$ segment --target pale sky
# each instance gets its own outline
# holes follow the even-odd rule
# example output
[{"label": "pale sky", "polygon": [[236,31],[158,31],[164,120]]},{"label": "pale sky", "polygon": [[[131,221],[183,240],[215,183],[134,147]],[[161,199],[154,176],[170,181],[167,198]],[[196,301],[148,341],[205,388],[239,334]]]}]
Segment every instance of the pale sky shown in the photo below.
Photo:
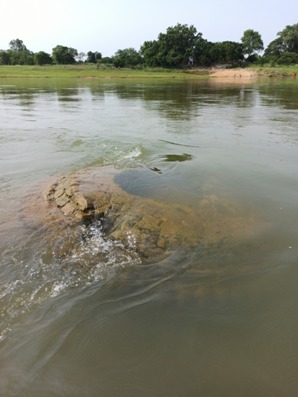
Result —
[{"label": "pale sky", "polygon": [[297,0],[221,0],[0,0],[0,49],[8,49],[10,41],[17,38],[21,39],[29,50],[35,52],[43,50],[51,54],[54,47],[59,44],[77,49],[79,52],[98,51],[104,56],[112,56],[117,50],[132,47],[139,50],[144,41],[157,39],[159,33],[166,32],[167,27],[174,26],[178,23],[195,26],[198,32],[202,33],[204,38],[212,42],[229,40],[240,42],[243,32],[248,29],[252,29],[260,33],[266,47],[286,25],[292,25],[298,23],[298,9]]}]

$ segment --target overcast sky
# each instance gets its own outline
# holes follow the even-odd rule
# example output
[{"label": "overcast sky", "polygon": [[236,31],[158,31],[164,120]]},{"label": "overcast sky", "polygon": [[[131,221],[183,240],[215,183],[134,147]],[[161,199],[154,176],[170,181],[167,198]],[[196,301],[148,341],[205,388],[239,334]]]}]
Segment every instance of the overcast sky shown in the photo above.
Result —
[{"label": "overcast sky", "polygon": [[119,49],[132,47],[138,50],[144,41],[157,39],[159,32],[166,32],[167,27],[174,26],[178,23],[190,25],[194,25],[204,38],[212,42],[230,40],[239,42],[245,29],[253,29],[260,33],[266,47],[286,25],[292,25],[298,23],[298,4],[296,0],[233,0],[0,0],[0,49],[8,49],[10,40],[20,38],[29,50],[36,52],[42,50],[51,54],[52,48],[59,44],[75,48],[80,52],[97,51],[101,52],[103,56],[111,56]]}]

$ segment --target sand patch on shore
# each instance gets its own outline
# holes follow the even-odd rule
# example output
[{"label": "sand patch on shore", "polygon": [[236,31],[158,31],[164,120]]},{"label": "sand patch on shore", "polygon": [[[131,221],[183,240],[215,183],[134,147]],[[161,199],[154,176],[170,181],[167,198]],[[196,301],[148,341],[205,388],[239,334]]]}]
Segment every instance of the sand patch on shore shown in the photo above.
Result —
[{"label": "sand patch on shore", "polygon": [[239,79],[253,79],[257,77],[257,73],[251,70],[247,69],[243,69],[239,68],[240,69],[214,69],[214,71],[210,73],[211,78],[212,77],[220,78]]}]

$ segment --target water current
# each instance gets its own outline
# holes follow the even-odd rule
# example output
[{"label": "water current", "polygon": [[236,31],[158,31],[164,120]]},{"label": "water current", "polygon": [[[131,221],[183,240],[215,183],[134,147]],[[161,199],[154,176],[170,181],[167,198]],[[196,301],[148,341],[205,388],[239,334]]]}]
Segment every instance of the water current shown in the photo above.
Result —
[{"label": "water current", "polygon": [[[213,80],[149,80],[37,79],[0,79],[0,395],[29,397],[80,396],[126,397],[191,396],[295,397],[298,392],[298,210],[298,82],[294,80]],[[29,221],[40,216],[34,202],[52,181],[63,175],[90,167],[99,168],[108,165],[120,171],[114,182],[130,194],[166,205],[183,206],[195,211],[203,198],[211,214],[215,203],[227,203],[233,215],[221,228],[223,238],[189,248],[182,245],[165,253],[160,259],[146,258],[145,262],[133,243],[127,245],[106,236],[99,219],[78,226],[79,240],[61,256],[49,249],[48,225]],[[244,228],[249,224],[249,233],[235,232],[234,221],[240,214]],[[66,235],[57,233],[52,239],[59,245]],[[210,222],[217,223],[217,212],[213,212]]]}]

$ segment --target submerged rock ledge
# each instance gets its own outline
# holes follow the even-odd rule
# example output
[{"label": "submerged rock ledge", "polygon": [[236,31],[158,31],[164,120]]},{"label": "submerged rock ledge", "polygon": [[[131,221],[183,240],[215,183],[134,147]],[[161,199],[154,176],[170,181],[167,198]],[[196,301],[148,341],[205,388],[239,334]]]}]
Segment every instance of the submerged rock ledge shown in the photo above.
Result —
[{"label": "submerged rock ledge", "polygon": [[38,213],[42,218],[42,223],[47,226],[47,240],[57,241],[65,238],[65,230],[72,229],[68,234],[74,236],[67,245],[76,244],[77,235],[74,228],[83,222],[87,224],[96,219],[100,220],[104,232],[107,237],[118,241],[137,252],[144,258],[162,254],[170,250],[181,248],[185,249],[200,245],[214,244],[226,239],[238,239],[251,233],[255,220],[254,215],[242,211],[226,199],[221,199],[214,195],[203,196],[193,208],[178,204],[170,204],[129,194],[114,182],[115,175],[122,172],[111,167],[100,167],[82,170],[76,173],[64,176],[52,184],[45,194],[46,204],[41,204],[45,209]]}]

